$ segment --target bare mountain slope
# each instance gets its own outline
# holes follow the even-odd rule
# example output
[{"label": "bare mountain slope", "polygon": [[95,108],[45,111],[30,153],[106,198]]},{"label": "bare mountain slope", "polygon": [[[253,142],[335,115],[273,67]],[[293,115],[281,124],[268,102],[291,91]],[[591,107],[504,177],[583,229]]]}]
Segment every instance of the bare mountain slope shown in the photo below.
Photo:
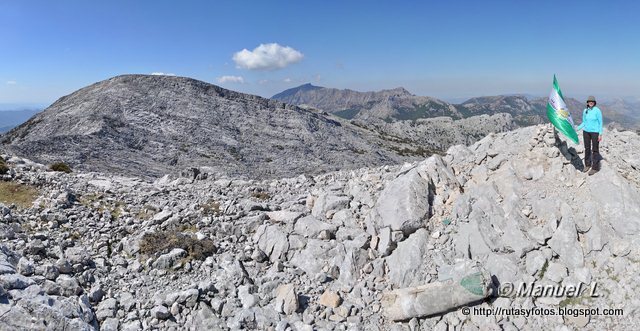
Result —
[{"label": "bare mountain slope", "polygon": [[330,170],[397,163],[406,160],[415,159],[415,155],[399,156],[398,150],[412,150],[411,146],[402,143],[387,141],[379,135],[332,116],[256,96],[231,91],[204,82],[182,77],[139,75],[123,75],[93,84],[60,99],[44,111],[2,137],[2,147],[11,152],[44,163],[64,161],[80,169],[149,177],[157,176],[187,167],[208,167],[211,172],[246,176],[254,178],[294,175],[300,173],[319,173]]}]

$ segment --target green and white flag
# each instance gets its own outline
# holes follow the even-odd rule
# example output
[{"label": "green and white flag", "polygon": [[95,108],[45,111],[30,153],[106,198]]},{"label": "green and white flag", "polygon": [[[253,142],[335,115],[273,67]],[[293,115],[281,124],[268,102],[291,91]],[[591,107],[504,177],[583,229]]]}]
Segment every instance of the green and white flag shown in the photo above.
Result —
[{"label": "green and white flag", "polygon": [[573,120],[564,101],[564,99],[556,78],[554,74],[553,86],[547,105],[547,116],[552,124],[556,127],[555,128],[578,145],[578,136],[574,128]]}]

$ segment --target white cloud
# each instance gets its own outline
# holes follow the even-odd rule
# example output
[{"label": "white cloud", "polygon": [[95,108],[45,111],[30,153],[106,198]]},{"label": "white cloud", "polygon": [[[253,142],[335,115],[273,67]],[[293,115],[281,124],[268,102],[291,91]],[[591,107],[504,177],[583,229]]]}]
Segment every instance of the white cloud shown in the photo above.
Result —
[{"label": "white cloud", "polygon": [[237,52],[233,55],[233,60],[238,68],[253,70],[271,70],[283,68],[291,64],[301,61],[304,56],[302,53],[288,46],[282,46],[276,43],[270,43],[268,44],[261,44],[252,51],[245,49],[241,51]]},{"label": "white cloud", "polygon": [[265,79],[263,79],[257,82],[261,85],[265,85],[269,83],[269,80]]},{"label": "white cloud", "polygon": [[244,78],[241,76],[232,76],[226,75],[217,78],[218,83],[222,84],[225,83],[244,83]]},{"label": "white cloud", "polygon": [[157,72],[152,72],[151,75],[157,75],[172,76],[177,76],[173,73],[169,73]]},{"label": "white cloud", "polygon": [[283,81],[286,83],[289,83],[293,80],[290,78],[285,78]]},{"label": "white cloud", "polygon": [[8,80],[10,81],[6,81],[6,84],[9,85],[17,85],[17,81],[13,80]]}]

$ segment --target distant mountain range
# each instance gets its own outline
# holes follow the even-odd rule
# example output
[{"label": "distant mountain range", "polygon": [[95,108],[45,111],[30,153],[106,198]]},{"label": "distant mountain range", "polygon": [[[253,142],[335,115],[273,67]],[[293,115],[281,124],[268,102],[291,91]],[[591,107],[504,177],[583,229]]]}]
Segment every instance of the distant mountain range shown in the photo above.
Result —
[{"label": "distant mountain range", "polygon": [[316,87],[310,84],[306,84],[295,88],[287,90],[273,96],[272,99],[292,104],[317,108],[347,119],[372,120],[378,119],[390,122],[394,120],[414,120],[420,118],[427,118],[439,116],[448,116],[454,118],[463,118],[456,108],[444,101],[435,98],[415,96],[403,88],[399,88],[374,92],[359,92],[347,89],[342,90],[333,88]]},{"label": "distant mountain range", "polygon": [[[509,113],[517,125],[522,126],[533,125],[547,122],[546,113],[547,98],[521,94],[475,97],[458,104],[453,104],[434,98],[414,95],[403,88],[373,92],[359,92],[347,89],[343,90],[316,86],[306,84],[295,88],[289,89],[273,96],[272,99],[303,106],[312,107],[332,113],[343,118],[370,121],[382,120],[388,123],[403,120],[413,120],[443,116],[459,119],[485,114],[490,115],[501,113]],[[640,127],[640,102],[632,102],[621,99],[603,102],[598,105],[603,111],[605,119],[605,124],[615,122],[625,128],[632,129]],[[581,123],[582,111],[584,107],[584,102],[571,98],[565,98],[570,111],[577,123]]]},{"label": "distant mountain range", "polygon": [[24,122],[42,110],[43,109],[23,109],[21,110],[6,110],[0,111],[0,134],[8,131],[14,127]]}]

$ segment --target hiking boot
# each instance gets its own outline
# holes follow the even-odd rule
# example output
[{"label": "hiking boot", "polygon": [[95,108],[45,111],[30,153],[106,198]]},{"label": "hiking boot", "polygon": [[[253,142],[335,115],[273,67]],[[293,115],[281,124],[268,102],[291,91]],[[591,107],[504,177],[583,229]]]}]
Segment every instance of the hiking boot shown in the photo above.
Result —
[{"label": "hiking boot", "polygon": [[586,173],[587,171],[588,173],[591,168],[591,166],[585,166],[582,172]]},{"label": "hiking boot", "polygon": [[589,176],[593,175],[599,171],[595,169],[591,169],[588,173]]}]

